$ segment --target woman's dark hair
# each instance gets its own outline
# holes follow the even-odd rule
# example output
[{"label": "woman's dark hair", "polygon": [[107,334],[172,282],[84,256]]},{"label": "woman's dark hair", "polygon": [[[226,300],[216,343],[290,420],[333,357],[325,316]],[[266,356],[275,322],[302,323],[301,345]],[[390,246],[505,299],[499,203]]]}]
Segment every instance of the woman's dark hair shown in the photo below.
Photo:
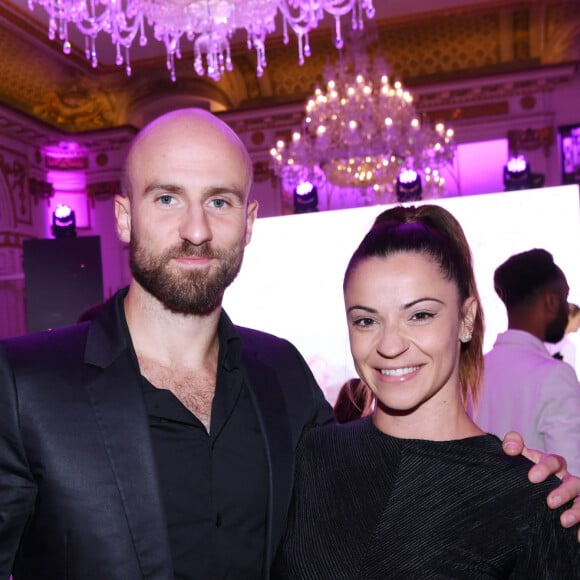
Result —
[{"label": "woman's dark hair", "polygon": [[351,378],[344,383],[339,392],[333,408],[336,423],[346,423],[362,417],[367,416],[371,412],[374,399],[372,392],[360,378]]},{"label": "woman's dark hair", "polygon": [[471,252],[463,230],[454,216],[440,206],[431,205],[405,207],[399,206],[386,210],[377,217],[374,224],[352,256],[346,269],[343,286],[344,289],[353,270],[363,260],[374,257],[385,257],[397,253],[420,253],[432,259],[437,265],[445,278],[455,283],[458,289],[461,307],[469,297],[475,298],[477,310],[471,331],[472,336],[470,341],[462,343],[459,368],[459,375],[464,402],[476,403],[483,370],[483,350],[484,326],[483,313],[474,275]]}]

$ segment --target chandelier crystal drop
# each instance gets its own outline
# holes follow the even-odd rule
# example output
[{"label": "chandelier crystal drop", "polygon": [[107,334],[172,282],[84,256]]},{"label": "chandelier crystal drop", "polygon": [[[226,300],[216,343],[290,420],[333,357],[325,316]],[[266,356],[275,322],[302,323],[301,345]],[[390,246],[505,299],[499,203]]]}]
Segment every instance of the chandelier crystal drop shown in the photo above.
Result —
[{"label": "chandelier crystal drop", "polygon": [[301,65],[310,54],[309,34],[327,14],[335,19],[335,43],[338,48],[342,47],[341,17],[350,14],[352,29],[362,29],[364,17],[371,19],[375,14],[373,0],[28,0],[29,9],[33,10],[36,4],[43,7],[49,16],[49,39],[59,39],[63,44],[63,51],[68,55],[72,48],[69,36],[69,25],[75,25],[85,37],[85,56],[95,68],[98,64],[96,40],[100,33],[109,34],[116,51],[116,65],[125,65],[127,74],[131,75],[130,49],[137,38],[139,46],[147,45],[149,27],[153,30],[153,37],[165,45],[167,64],[172,80],[176,79],[175,60],[182,57],[181,41],[185,40],[193,48],[195,72],[218,81],[225,72],[233,70],[230,45],[230,39],[237,30],[246,30],[248,49],[255,51],[257,59],[256,71],[260,77],[266,64],[266,37],[276,30],[275,21],[279,12],[282,18],[284,43],[289,43],[289,28],[298,38],[298,60]]},{"label": "chandelier crystal drop", "polygon": [[300,131],[294,132],[290,142],[279,140],[271,151],[276,173],[281,177],[284,190],[290,193],[303,181],[309,181],[319,187],[328,183],[343,188],[358,188],[366,192],[370,187],[379,201],[393,193],[398,175],[403,169],[413,169],[423,175],[424,191],[431,196],[440,196],[445,185],[440,169],[452,162],[455,153],[454,132],[442,123],[433,125],[422,120],[413,104],[413,97],[398,80],[393,81],[389,76],[387,63],[379,54],[370,59],[365,50],[355,43],[355,51],[347,58],[342,54],[338,64],[327,68],[325,88],[317,87],[306,103],[304,121]]}]

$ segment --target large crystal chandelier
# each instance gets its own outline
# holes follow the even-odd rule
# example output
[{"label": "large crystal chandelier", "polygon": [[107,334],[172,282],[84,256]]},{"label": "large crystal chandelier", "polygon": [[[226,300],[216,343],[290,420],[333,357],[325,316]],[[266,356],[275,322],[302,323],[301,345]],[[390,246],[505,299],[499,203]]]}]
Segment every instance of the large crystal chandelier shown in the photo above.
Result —
[{"label": "large crystal chandelier", "polygon": [[325,71],[325,88],[317,87],[306,103],[304,121],[300,131],[294,132],[290,142],[279,140],[271,151],[276,171],[282,180],[284,190],[288,193],[294,191],[299,184],[306,181],[320,187],[328,183],[343,188],[359,188],[368,199],[370,189],[378,202],[385,202],[394,191],[397,179],[403,170],[413,170],[422,175],[425,195],[433,197],[440,195],[444,187],[444,178],[441,173],[442,168],[452,162],[455,150],[453,130],[445,127],[443,123],[432,124],[421,119],[414,108],[412,95],[405,89],[400,81],[391,79],[386,61],[376,52],[373,59],[366,51],[374,43],[364,40],[359,36],[353,40],[352,52],[348,55],[342,53],[337,63]]},{"label": "large crystal chandelier", "polygon": [[224,72],[232,69],[230,39],[238,29],[246,29],[248,48],[255,50],[257,58],[257,75],[261,75],[266,64],[265,44],[267,35],[275,31],[275,20],[279,11],[282,19],[284,43],[288,43],[290,28],[297,35],[300,65],[310,53],[309,34],[327,14],[335,19],[336,45],[342,47],[341,17],[351,13],[353,28],[363,28],[363,16],[374,18],[373,0],[28,0],[29,9],[40,4],[49,15],[49,38],[62,40],[64,53],[71,53],[68,26],[73,23],[85,37],[85,55],[94,68],[98,63],[96,40],[100,32],[108,34],[116,49],[116,64],[125,66],[127,74],[131,75],[130,49],[137,37],[141,47],[147,43],[148,26],[152,28],[155,39],[165,44],[168,70],[175,81],[175,60],[181,58],[182,52],[181,40],[186,40],[193,47],[195,71],[201,75],[206,73],[214,80],[219,80]]}]

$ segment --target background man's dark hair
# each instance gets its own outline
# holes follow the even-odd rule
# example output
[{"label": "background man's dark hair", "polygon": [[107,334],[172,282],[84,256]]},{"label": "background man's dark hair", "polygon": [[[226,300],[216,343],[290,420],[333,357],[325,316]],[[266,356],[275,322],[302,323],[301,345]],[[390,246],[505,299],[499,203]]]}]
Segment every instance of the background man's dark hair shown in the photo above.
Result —
[{"label": "background man's dark hair", "polygon": [[554,262],[552,254],[545,250],[536,248],[512,256],[497,268],[494,274],[494,284],[495,290],[508,309],[525,302],[534,296],[538,291],[543,289],[550,284],[559,280],[564,276],[562,271]]}]

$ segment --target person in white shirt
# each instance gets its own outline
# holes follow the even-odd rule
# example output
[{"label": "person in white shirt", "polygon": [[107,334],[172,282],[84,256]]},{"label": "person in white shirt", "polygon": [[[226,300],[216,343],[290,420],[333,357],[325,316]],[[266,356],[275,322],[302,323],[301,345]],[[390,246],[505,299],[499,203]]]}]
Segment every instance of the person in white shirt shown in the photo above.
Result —
[{"label": "person in white shirt", "polygon": [[507,308],[508,330],[498,335],[493,348],[485,357],[484,370],[484,387],[477,405],[476,420],[481,428],[502,438],[508,431],[515,430],[522,434],[528,445],[547,451],[562,454],[567,458],[569,470],[577,473],[580,469],[580,386],[573,367],[551,356],[543,342],[558,343],[563,337],[568,321],[568,285],[564,273],[554,262],[552,255],[544,249],[533,249],[513,256],[496,269],[494,276],[494,288]]}]

